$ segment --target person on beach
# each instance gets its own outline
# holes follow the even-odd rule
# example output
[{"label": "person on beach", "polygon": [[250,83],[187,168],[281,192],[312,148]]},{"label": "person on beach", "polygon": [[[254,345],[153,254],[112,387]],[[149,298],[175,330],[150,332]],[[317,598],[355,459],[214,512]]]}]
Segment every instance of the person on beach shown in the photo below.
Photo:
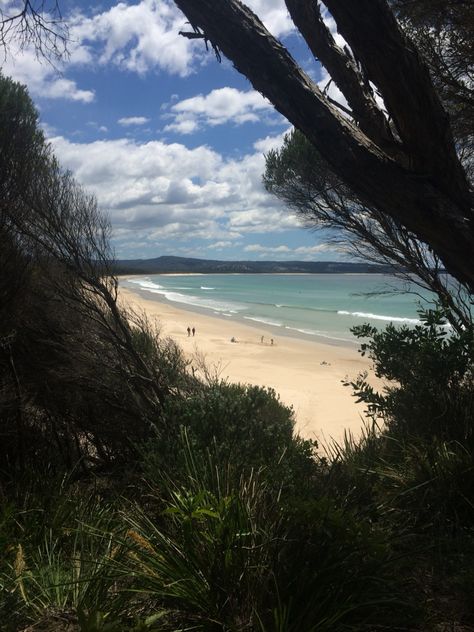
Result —
[{"label": "person on beach", "polygon": [[271,338],[271,343],[272,347],[274,343],[274,339],[272,338]]},{"label": "person on beach", "polygon": [[190,337],[191,331],[190,327],[188,325],[187,330],[188,337]]},{"label": "person on beach", "polygon": [[195,328],[193,325],[192,332],[193,338],[195,335]]},{"label": "person on beach", "polygon": [[261,343],[262,345],[264,341],[264,337],[262,334],[261,339]]}]

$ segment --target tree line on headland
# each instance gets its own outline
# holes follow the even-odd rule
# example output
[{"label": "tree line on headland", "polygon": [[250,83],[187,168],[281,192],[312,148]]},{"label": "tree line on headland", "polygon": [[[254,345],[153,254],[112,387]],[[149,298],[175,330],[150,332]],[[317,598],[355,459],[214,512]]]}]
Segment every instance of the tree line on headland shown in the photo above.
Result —
[{"label": "tree line on headland", "polygon": [[[347,227],[359,252],[371,252],[374,260],[404,261],[438,295],[439,307],[421,314],[423,325],[378,330],[365,324],[353,330],[386,388],[377,393],[362,375],[347,385],[367,408],[364,433],[329,445],[325,451],[294,433],[294,414],[271,389],[226,383],[206,367],[190,372],[181,350],[142,315],[120,307],[109,242],[110,227],[94,201],[58,163],[38,126],[38,116],[24,86],[0,76],[0,628],[8,632],[218,631],[292,632],[473,629],[474,551],[474,330],[470,319],[472,256],[465,188],[472,166],[472,88],[467,80],[472,51],[466,44],[474,17],[468,2],[393,1],[403,32],[385,2],[326,2],[352,51],[341,58],[318,19],[319,3],[286,1],[299,29],[320,56],[347,90],[354,123],[341,121],[313,90],[307,102],[298,73],[292,99],[301,100],[300,132],[289,136],[281,152],[268,155],[265,185],[296,208],[312,210],[311,220]],[[230,57],[239,68],[254,73],[234,52],[234,37],[251,37],[244,53],[253,56],[256,41],[289,69],[287,56],[237,0],[176,0],[194,26],[193,33]],[[360,170],[379,159],[393,180],[381,179],[387,201],[369,191],[376,172],[367,172],[359,184],[343,180],[333,155],[325,154],[308,123],[312,105],[323,136],[344,128],[350,155],[345,168],[361,157]],[[279,105],[286,85],[263,53],[254,66]],[[369,60],[366,28],[378,28],[394,48]],[[407,118],[421,92],[429,98],[414,120]],[[370,82],[383,92],[388,114],[381,112]],[[440,271],[444,263],[459,285],[445,285]],[[58,50],[51,23],[44,46]],[[27,24],[39,38],[44,24],[38,19]],[[7,43],[11,22],[3,22],[0,43]],[[409,98],[410,77],[423,79]],[[418,66],[423,57],[433,79]],[[26,3],[19,25],[34,5]],[[430,237],[451,222],[448,232]],[[401,52],[399,69],[392,58]]]},{"label": "tree line on headland", "polygon": [[323,261],[319,262],[305,261],[253,261],[249,260],[235,261],[213,260],[171,256],[163,256],[152,259],[118,260],[112,263],[115,274],[143,274],[178,273],[206,273],[210,274],[229,273],[381,273],[390,274],[394,272],[394,266],[357,262],[339,262]]}]

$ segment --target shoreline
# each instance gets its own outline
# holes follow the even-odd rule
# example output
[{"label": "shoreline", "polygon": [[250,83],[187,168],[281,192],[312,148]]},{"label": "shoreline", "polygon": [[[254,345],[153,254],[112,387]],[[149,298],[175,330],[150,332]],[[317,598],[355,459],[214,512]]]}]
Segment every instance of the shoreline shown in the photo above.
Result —
[{"label": "shoreline", "polygon": [[[314,335],[295,328],[273,325],[262,320],[215,312],[212,308],[201,307],[193,304],[169,300],[159,293],[153,293],[146,290],[137,285],[132,287],[128,286],[125,288],[122,284],[121,289],[125,289],[144,300],[161,303],[172,306],[180,310],[227,322],[234,322],[238,326],[245,326],[258,328],[274,337],[283,337],[312,343],[338,347],[345,347],[352,350],[357,350],[361,344],[354,339],[342,338],[322,334]],[[140,275],[122,275],[118,277],[119,282],[137,278],[142,279],[148,275],[138,274]],[[186,273],[173,273],[161,276],[192,276]],[[200,277],[201,273],[196,273],[191,275]],[[234,275],[243,273],[230,273]]]},{"label": "shoreline", "polygon": [[[149,318],[158,322],[161,334],[174,340],[181,348],[193,367],[198,370],[204,359],[211,373],[231,382],[251,384],[273,388],[279,395],[283,404],[293,406],[295,412],[296,430],[303,437],[317,439],[320,444],[328,443],[331,438],[341,442],[346,430],[358,437],[364,424],[363,405],[355,403],[350,387],[343,386],[342,381],[355,379],[360,372],[370,371],[370,361],[358,354],[356,346],[337,344],[284,334],[276,327],[269,329],[261,323],[249,324],[212,314],[203,309],[198,311],[172,303],[159,295],[148,296],[137,288],[122,287],[119,283],[119,296],[122,304],[146,313]],[[196,336],[187,336],[187,327],[196,327]],[[377,381],[375,377],[369,381],[375,385]]]}]

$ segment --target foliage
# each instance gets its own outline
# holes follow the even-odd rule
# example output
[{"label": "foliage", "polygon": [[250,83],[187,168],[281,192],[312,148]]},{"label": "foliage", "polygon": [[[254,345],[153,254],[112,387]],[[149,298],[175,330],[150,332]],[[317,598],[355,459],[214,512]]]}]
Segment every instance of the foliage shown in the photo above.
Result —
[{"label": "foliage", "polygon": [[[0,77],[0,191],[0,262],[3,266],[0,287],[0,624],[9,632],[28,629],[91,632],[206,630],[278,632],[413,629],[442,625],[473,624],[474,616],[467,597],[473,589],[471,568],[474,562],[473,371],[473,327],[463,304],[451,331],[444,322],[445,311],[424,311],[416,328],[388,326],[382,333],[367,324],[354,330],[386,386],[378,393],[362,375],[352,384],[357,398],[368,406],[369,420],[360,439],[347,435],[340,445],[333,443],[324,458],[317,453],[317,445],[295,435],[293,411],[281,403],[273,390],[189,376],[181,351],[142,316],[121,310],[117,300],[117,281],[110,273],[108,226],[94,202],[59,166],[37,126],[37,115],[24,88]],[[271,154],[276,185],[283,187],[290,176],[304,188],[313,177],[330,184],[331,173],[315,170],[315,149],[295,134],[295,146],[287,142],[284,155]],[[300,150],[309,153],[301,175]],[[443,301],[443,308],[453,311],[453,303]]]},{"label": "foliage", "polygon": [[110,571],[110,559],[119,556],[120,552],[112,543],[111,532],[115,526],[113,501],[106,502],[97,489],[72,485],[70,481],[63,481],[57,486],[49,479],[49,498],[45,503],[46,490],[42,484],[30,489],[30,498],[24,496],[22,504],[13,509],[7,544],[2,552],[2,561],[0,565],[0,583],[12,616],[7,630],[14,629],[13,623],[43,622],[45,627],[55,619],[74,622],[77,618],[78,613],[93,613],[105,608],[111,609],[116,602],[116,593],[113,589],[115,579]]},{"label": "foliage", "polygon": [[[372,528],[352,515],[334,508],[328,499],[292,501],[272,490],[260,472],[251,471],[238,477],[231,466],[223,468],[218,456],[211,449],[207,462],[197,459],[189,439],[184,433],[184,452],[186,479],[181,487],[165,476],[157,484],[157,492],[163,500],[162,517],[153,519],[138,506],[126,513],[127,537],[122,545],[129,548],[126,565],[132,564],[134,578],[132,590],[153,597],[158,614],[163,614],[163,629],[230,630],[262,629],[299,630],[327,630],[358,629],[359,623],[370,623],[375,626],[389,620],[393,622],[401,602],[401,589],[389,575],[393,569],[390,548]],[[413,617],[415,612],[410,608],[404,612]]]},{"label": "foliage", "polygon": [[[296,489],[306,486],[315,472],[315,463],[312,457],[317,444],[294,435],[294,423],[293,410],[282,404],[273,390],[256,386],[233,384],[218,380],[207,384],[198,384],[187,397],[169,399],[165,414],[172,433],[169,439],[169,444],[163,453],[147,451],[148,470],[159,465],[169,471],[182,470],[182,464],[179,459],[180,451],[176,429],[184,425],[195,453],[205,456],[208,448],[212,446],[220,463],[229,463],[236,472],[265,469],[267,479]],[[174,453],[174,459],[169,458],[170,452]]]},{"label": "foliage", "polygon": [[338,247],[359,259],[392,267],[394,275],[403,279],[409,288],[419,286],[432,292],[443,307],[446,315],[453,326],[459,329],[471,325],[469,293],[462,283],[458,284],[445,273],[440,259],[412,233],[363,200],[342,181],[317,149],[297,129],[285,135],[282,146],[278,149],[270,150],[265,157],[264,185],[268,191],[274,194],[299,215],[307,227],[328,230],[328,239]]},{"label": "foliage", "polygon": [[369,414],[374,418],[382,417],[389,433],[397,437],[415,436],[426,440],[434,436],[442,440],[459,441],[472,447],[473,433],[472,422],[474,410],[474,378],[473,369],[474,347],[474,329],[470,327],[458,332],[448,330],[442,311],[437,310],[420,311],[421,324],[414,327],[390,325],[382,332],[367,324],[352,329],[357,338],[370,340],[361,344],[361,355],[367,354],[373,362],[376,376],[390,380],[382,393],[376,392],[361,375],[352,385],[358,400],[367,404]]},{"label": "foliage", "polygon": [[117,301],[117,279],[113,276],[108,222],[98,209],[96,200],[82,190],[69,173],[62,170],[38,127],[37,114],[25,89],[8,79],[0,77],[0,115],[2,122],[0,137],[0,224],[2,275],[0,282],[0,421],[2,475],[8,480],[23,475],[33,463],[44,463],[52,470],[73,469],[78,461],[83,472],[94,466],[111,467],[136,457],[135,444],[156,434],[162,421],[162,411],[166,398],[186,389],[185,361],[174,343],[161,338],[144,318],[121,309]]}]

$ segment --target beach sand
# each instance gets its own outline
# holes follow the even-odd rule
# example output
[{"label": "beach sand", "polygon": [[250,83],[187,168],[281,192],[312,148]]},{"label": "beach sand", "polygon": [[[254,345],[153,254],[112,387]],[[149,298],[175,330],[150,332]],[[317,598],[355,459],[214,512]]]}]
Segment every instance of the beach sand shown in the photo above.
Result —
[{"label": "beach sand", "polygon": [[[350,388],[343,386],[342,381],[348,377],[353,380],[359,372],[370,369],[370,362],[358,354],[356,347],[344,347],[282,336],[278,337],[265,329],[178,308],[164,300],[147,299],[143,294],[120,287],[121,302],[137,310],[143,310],[152,320],[157,318],[162,336],[168,336],[178,343],[195,368],[199,368],[199,358],[203,357],[211,371],[232,382],[245,383],[272,387],[280,396],[281,401],[294,407],[297,433],[307,438],[317,439],[322,445],[332,438],[341,441],[345,429],[357,436],[363,426],[363,404],[356,404]],[[196,328],[196,335],[188,337],[187,326]],[[269,341],[273,335],[274,345]],[[230,342],[233,337],[238,342]]]}]

